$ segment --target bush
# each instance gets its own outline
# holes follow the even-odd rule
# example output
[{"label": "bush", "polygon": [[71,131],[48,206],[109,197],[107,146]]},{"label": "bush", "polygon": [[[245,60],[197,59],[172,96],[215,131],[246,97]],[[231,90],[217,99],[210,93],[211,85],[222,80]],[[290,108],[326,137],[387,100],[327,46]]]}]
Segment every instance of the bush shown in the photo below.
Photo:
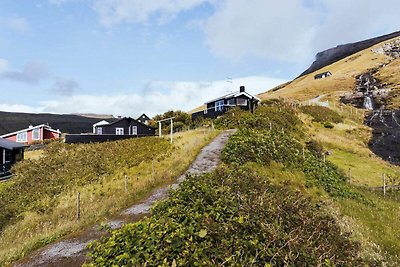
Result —
[{"label": "bush", "polygon": [[320,106],[303,106],[300,108],[302,112],[309,115],[313,117],[313,121],[321,123],[327,123],[325,122],[335,123],[339,123],[343,122],[343,118],[335,111],[329,108]]},{"label": "bush", "polygon": [[156,138],[138,138],[104,143],[82,144],[66,144],[59,142],[53,142],[46,147],[42,157],[36,160],[25,160],[15,164],[12,171],[14,175],[12,184],[5,190],[0,191],[0,230],[11,221],[21,217],[24,212],[29,211],[44,213],[51,211],[57,204],[59,195],[74,188],[99,181],[103,175],[112,175],[125,169],[136,166],[145,160],[161,157],[171,152],[171,146],[168,141]]},{"label": "bush", "polygon": [[282,186],[272,185],[266,177],[261,177],[245,167],[237,169],[221,169],[212,174],[207,174],[200,177],[189,177],[178,190],[170,192],[169,199],[159,203],[153,208],[151,217],[137,223],[126,225],[122,229],[113,231],[110,237],[91,244],[90,261],[86,266],[232,266],[361,266],[365,266],[359,256],[360,244],[350,241],[348,233],[343,233],[333,218],[314,205],[303,193],[291,191]]}]

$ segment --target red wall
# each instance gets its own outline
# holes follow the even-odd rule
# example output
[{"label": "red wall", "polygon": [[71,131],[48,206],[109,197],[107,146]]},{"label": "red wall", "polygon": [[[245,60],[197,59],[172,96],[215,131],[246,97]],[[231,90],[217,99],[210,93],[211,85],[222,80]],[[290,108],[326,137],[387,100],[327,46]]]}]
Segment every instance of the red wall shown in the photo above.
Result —
[{"label": "red wall", "polygon": [[[40,129],[40,140],[32,140],[32,135],[33,131],[31,130],[27,130],[27,142],[24,143],[28,144],[38,141],[42,141],[46,139],[55,139],[60,137],[60,135],[59,134],[48,130],[43,127],[41,128]],[[5,139],[10,140],[16,142],[16,136],[17,136],[16,134],[11,136],[5,138]]]}]

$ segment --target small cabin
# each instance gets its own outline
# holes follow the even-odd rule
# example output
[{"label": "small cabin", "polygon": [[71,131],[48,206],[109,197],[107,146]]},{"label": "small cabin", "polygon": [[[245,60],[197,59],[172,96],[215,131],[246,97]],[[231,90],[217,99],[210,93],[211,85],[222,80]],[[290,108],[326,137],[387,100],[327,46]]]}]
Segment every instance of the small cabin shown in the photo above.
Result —
[{"label": "small cabin", "polygon": [[192,113],[192,121],[200,117],[205,118],[215,118],[223,114],[231,108],[235,107],[239,107],[243,110],[247,110],[252,112],[261,100],[255,96],[250,94],[245,91],[245,86],[240,86],[240,91],[236,92],[214,99],[205,103],[206,106],[204,110]]},{"label": "small cabin", "polygon": [[150,121],[150,118],[145,114],[143,114],[137,118],[137,122],[138,121],[146,125],[148,125]]},{"label": "small cabin", "polygon": [[322,79],[332,76],[332,73],[329,71],[321,73],[315,75],[314,78],[315,79]]},{"label": "small cabin", "polygon": [[95,126],[94,127],[94,133],[98,135],[117,135],[142,136],[154,136],[155,134],[156,128],[147,125],[141,122],[129,117],[124,117],[112,123],[104,124],[105,123]]},{"label": "small cabin", "polygon": [[15,142],[2,138],[0,138],[0,177],[4,177],[5,176],[10,175],[10,171],[13,164],[24,159],[24,145],[20,143]]},{"label": "small cabin", "polygon": [[28,145],[37,142],[42,142],[47,139],[57,139],[61,137],[61,132],[57,129],[58,130],[53,129],[47,124],[43,124],[35,126],[30,125],[28,128],[17,131],[0,136],[2,138],[19,143],[28,144]]}]

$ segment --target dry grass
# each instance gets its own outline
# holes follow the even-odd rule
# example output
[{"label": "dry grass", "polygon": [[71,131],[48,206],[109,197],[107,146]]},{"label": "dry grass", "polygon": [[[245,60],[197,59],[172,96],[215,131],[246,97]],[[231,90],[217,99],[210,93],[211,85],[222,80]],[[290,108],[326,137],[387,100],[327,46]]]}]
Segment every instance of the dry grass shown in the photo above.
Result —
[{"label": "dry grass", "polygon": [[128,192],[125,192],[125,173],[121,172],[111,177],[106,177],[97,183],[84,186],[78,189],[81,194],[81,217],[80,221],[75,221],[75,211],[76,192],[66,192],[60,197],[58,206],[50,213],[44,215],[28,212],[23,215],[23,219],[5,228],[0,237],[0,265],[21,258],[31,251],[61,237],[66,234],[77,231],[97,222],[105,221],[109,217],[124,208],[142,199],[154,188],[161,185],[170,183],[185,171],[203,147],[219,133],[216,131],[200,130],[179,133],[175,135],[175,149],[172,156],[159,161],[154,161],[155,175],[152,175],[152,162],[145,162],[127,171],[128,179]]},{"label": "dry grass", "polygon": [[[305,101],[318,96],[321,95],[327,94],[336,98],[343,93],[352,91],[355,84],[355,76],[367,71],[369,69],[377,67],[381,64],[389,62],[390,58],[384,55],[374,53],[371,50],[382,45],[383,44],[377,44],[376,46],[359,52],[312,73],[296,79],[286,86],[281,89],[274,91],[269,91],[259,94],[258,97],[263,99],[280,98],[278,97],[295,99],[301,101]],[[325,79],[314,80],[314,74],[331,71],[333,75]]]},{"label": "dry grass", "polygon": [[43,150],[34,150],[32,151],[25,151],[24,154],[24,158],[27,159],[35,160],[40,158],[43,154]]}]

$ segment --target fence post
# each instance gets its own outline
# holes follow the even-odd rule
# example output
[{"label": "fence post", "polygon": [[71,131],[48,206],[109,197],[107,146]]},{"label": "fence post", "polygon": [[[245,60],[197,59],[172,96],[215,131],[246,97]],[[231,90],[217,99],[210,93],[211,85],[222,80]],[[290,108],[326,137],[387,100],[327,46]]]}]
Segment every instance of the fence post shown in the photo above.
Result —
[{"label": "fence post", "polygon": [[125,193],[129,192],[128,191],[128,177],[129,176],[125,175],[124,183]]},{"label": "fence post", "polygon": [[76,203],[76,219],[79,220],[80,218],[80,193],[78,190],[77,194]]},{"label": "fence post", "polygon": [[386,175],[384,172],[383,177],[383,191],[385,197],[386,194]]},{"label": "fence post", "polygon": [[324,152],[323,157],[323,161],[325,164],[326,160],[326,154]]},{"label": "fence post", "polygon": [[305,158],[305,149],[304,144],[302,148],[302,154],[304,160]]},{"label": "fence post", "polygon": [[351,184],[352,172],[350,167],[349,170],[349,184]]},{"label": "fence post", "polygon": [[272,129],[272,124],[273,123],[269,122],[269,127],[271,131]]},{"label": "fence post", "polygon": [[154,180],[155,174],[155,168],[154,164],[154,160],[153,158],[152,165],[152,180]]}]

